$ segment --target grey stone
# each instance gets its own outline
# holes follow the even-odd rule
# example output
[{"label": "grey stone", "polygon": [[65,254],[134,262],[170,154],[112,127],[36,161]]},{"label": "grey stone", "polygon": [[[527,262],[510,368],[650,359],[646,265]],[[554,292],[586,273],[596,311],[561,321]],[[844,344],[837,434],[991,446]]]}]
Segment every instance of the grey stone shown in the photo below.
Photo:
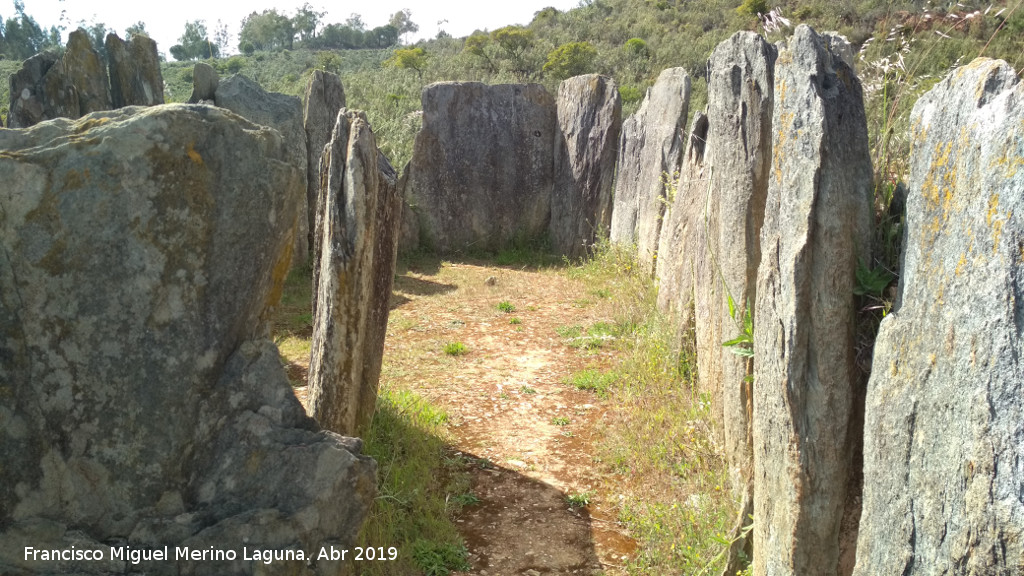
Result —
[{"label": "grey stone", "polygon": [[665,178],[679,178],[683,151],[685,147],[685,124],[689,109],[691,79],[682,67],[663,70],[654,86],[649,89],[639,110],[624,123],[615,188],[615,197],[611,225],[611,241],[624,244],[637,244],[639,265],[654,272],[656,268],[655,257],[668,201],[666,194]]},{"label": "grey stone", "polygon": [[607,234],[611,221],[615,164],[621,127],[621,101],[615,82],[611,78],[595,74],[567,78],[558,86],[557,115],[561,136],[556,142],[554,160],[556,179],[551,198],[549,234],[552,249],[555,253],[574,258],[585,256],[598,237],[598,233]]},{"label": "grey stone", "polygon": [[[307,166],[306,142],[301,101],[296,97],[283,94],[267,92],[254,81],[242,75],[234,75],[219,82],[215,96],[215,104],[242,116],[255,123],[274,128],[282,134],[289,148],[289,161],[296,166]],[[309,250],[308,239],[307,203],[303,200],[300,204],[294,230],[293,261],[297,264],[307,263]],[[306,189],[307,171],[303,170],[299,177],[301,186]]]},{"label": "grey stone", "polygon": [[303,116],[303,126],[305,131],[307,154],[307,227],[309,247],[313,247],[317,202],[321,183],[319,179],[319,163],[324,146],[328,143],[339,112],[346,105],[344,90],[339,77],[333,73],[317,70],[312,74],[305,90]]},{"label": "grey stone", "polygon": [[119,542],[134,547],[178,546],[232,548],[280,549],[298,546],[310,551],[327,541],[352,546],[374,494],[374,463],[359,453],[359,442],[318,430],[295,398],[267,332],[266,317],[279,298],[288,267],[291,223],[304,190],[289,147],[279,133],[210,106],[171,105],[94,113],[79,121],[57,119],[26,130],[0,131],[0,149],[18,152],[0,156],[0,266],[0,550],[0,573],[147,574],[322,574],[326,569],[313,563],[197,563],[153,562],[141,566],[104,562],[26,563],[23,548],[104,548]]},{"label": "grey stone", "polygon": [[856,434],[851,432],[854,397],[863,380],[855,361],[856,308],[853,295],[858,260],[869,263],[872,220],[872,173],[861,87],[853,72],[837,56],[828,52],[818,34],[802,24],[779,52],[775,72],[772,154],[754,312],[754,358],[753,413],[755,522],[753,574],[839,574],[840,529],[848,494]]},{"label": "grey stone", "polygon": [[375,138],[363,113],[344,109],[338,115],[330,143],[325,147],[321,165],[321,192],[318,199],[314,269],[315,306],[309,377],[309,396],[308,413],[325,427],[343,434],[360,435],[368,430],[374,411],[394,271],[400,198],[396,188],[396,175],[377,150]]},{"label": "grey stone", "polygon": [[134,34],[126,43],[115,34],[107,34],[105,45],[107,53],[112,104],[114,108],[136,105],[150,106],[164,103],[164,88],[156,42],[144,35]]},{"label": "grey stone", "polygon": [[219,85],[219,73],[211,66],[203,62],[198,62],[194,64],[193,73],[193,90],[188,101],[190,103],[198,103],[204,101],[214,101],[216,92]]},{"label": "grey stone", "polygon": [[77,89],[78,111],[74,118],[98,111],[110,110],[112,106],[107,70],[99,55],[93,48],[88,33],[80,28],[69,34],[65,52],[60,63],[61,69],[68,82]]},{"label": "grey stone", "polygon": [[[9,128],[26,128],[48,119],[71,116],[71,109],[78,111],[77,92],[67,94],[59,93],[47,96],[44,78],[52,71],[56,77],[59,73],[59,57],[53,52],[44,52],[35,55],[23,62],[20,70],[11,75],[9,82],[10,102],[8,124]],[[54,110],[54,100],[63,96],[63,101],[58,104],[58,110]]]},{"label": "grey stone", "polygon": [[694,248],[711,253],[699,259],[695,271],[695,330],[698,371],[702,385],[712,388],[714,397],[720,399],[725,449],[729,467],[731,484],[736,494],[750,487],[752,471],[751,400],[752,361],[723,346],[723,342],[736,338],[742,332],[745,313],[748,309],[753,312],[758,269],[761,257],[760,237],[768,191],[772,152],[773,81],[776,49],[754,32],[738,32],[717,46],[710,58],[708,88],[708,128],[705,159],[713,168],[706,189],[710,192],[702,199],[705,245]]},{"label": "grey stone", "polygon": [[874,350],[873,369],[867,393],[864,450],[864,492],[855,576],[949,574],[986,576],[1019,574],[1024,562],[1024,467],[1024,342],[1021,338],[1024,274],[1024,85],[1006,62],[979,59],[954,71],[915,104],[911,117],[911,153],[904,254],[897,304],[882,322]]},{"label": "grey stone", "polygon": [[490,86],[475,82],[459,83],[429,84],[422,92],[423,117],[421,129],[416,138],[406,187],[408,202],[417,208],[421,238],[426,248],[444,253],[469,250],[498,250],[515,242],[537,240],[547,235],[553,186],[555,181],[554,150],[556,137],[560,137],[554,100],[544,87],[536,84]]}]

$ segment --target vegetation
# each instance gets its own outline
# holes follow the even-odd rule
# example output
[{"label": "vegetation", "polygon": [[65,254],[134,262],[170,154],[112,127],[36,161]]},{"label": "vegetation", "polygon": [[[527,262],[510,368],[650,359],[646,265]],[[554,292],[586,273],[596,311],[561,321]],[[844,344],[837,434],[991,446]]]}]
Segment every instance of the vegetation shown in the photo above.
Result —
[{"label": "vegetation", "polygon": [[445,354],[452,356],[460,356],[468,353],[467,347],[461,342],[455,341],[457,342],[450,342],[446,343],[443,349]]}]

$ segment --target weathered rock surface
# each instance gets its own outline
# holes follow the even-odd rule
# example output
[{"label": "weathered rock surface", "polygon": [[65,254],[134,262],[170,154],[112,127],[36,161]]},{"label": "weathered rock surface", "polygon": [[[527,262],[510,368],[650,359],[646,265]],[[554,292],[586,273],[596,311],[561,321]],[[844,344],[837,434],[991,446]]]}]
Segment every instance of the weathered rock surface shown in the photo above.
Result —
[{"label": "weathered rock surface", "polygon": [[497,250],[515,242],[541,239],[547,234],[555,179],[554,150],[556,136],[560,138],[554,98],[540,85],[494,85],[451,82],[428,85],[422,92],[423,117],[421,129],[416,138],[408,177],[407,194],[409,202],[417,206],[422,239],[426,248],[445,253],[468,250]]},{"label": "weathered rock surface", "polygon": [[755,306],[753,411],[755,516],[753,574],[838,574],[840,527],[846,501],[854,441],[849,427],[860,372],[855,363],[855,308],[853,294],[858,259],[869,263],[871,224],[871,169],[860,83],[839,57],[827,51],[819,35],[802,24],[779,53],[775,74],[772,156]]},{"label": "weathered rock surface", "polygon": [[621,101],[614,79],[596,74],[568,78],[561,83],[558,90],[557,115],[561,136],[556,140],[554,161],[557,174],[551,200],[549,234],[552,249],[555,253],[574,258],[586,255],[590,246],[594,244],[599,230],[606,234],[611,222],[615,165],[621,127]]},{"label": "weathered rock surface", "polygon": [[[4,574],[234,574],[335,574],[338,567],[319,562],[243,563],[241,548],[315,550],[325,541],[351,546],[374,493],[374,462],[359,454],[359,441],[316,430],[292,392],[266,330],[266,314],[278,299],[288,266],[291,223],[304,192],[300,177],[304,166],[292,164],[288,144],[278,133],[209,106],[175,105],[96,113],[76,122],[60,118],[23,131],[0,131],[0,209],[0,471],[0,571]],[[236,562],[151,562],[138,565],[108,560],[111,545],[137,549],[182,546],[238,550]],[[67,549],[104,549],[105,562],[31,562],[24,559],[24,547]]]},{"label": "weathered rock surface", "polygon": [[396,186],[396,174],[378,150],[374,136],[363,112],[343,110],[339,113],[329,146],[324,148],[320,178],[322,185],[318,203],[314,260],[314,283],[315,299],[309,380],[309,414],[325,427],[339,433],[359,435],[368,431],[374,411],[395,266],[400,200]]},{"label": "weathered rock surface", "polygon": [[640,264],[654,271],[656,252],[668,201],[664,175],[675,178],[679,172],[685,146],[684,131],[689,108],[690,78],[682,67],[663,70],[654,86],[650,88],[639,110],[623,123],[610,232],[611,241],[626,244],[637,244]]},{"label": "weathered rock surface", "polygon": [[[268,93],[254,81],[242,75],[234,75],[219,83],[214,99],[217,106],[228,109],[256,123],[276,129],[283,135],[289,151],[289,161],[295,166],[305,167],[307,163],[306,138],[303,126],[303,113],[301,101],[297,97],[276,93]],[[298,208],[298,216],[295,223],[293,257],[294,263],[306,263],[309,254],[307,204],[303,199]],[[306,188],[306,170],[300,176],[302,187]]]},{"label": "weathered rock surface", "polygon": [[319,165],[324,146],[329,142],[339,111],[345,107],[345,96],[343,87],[339,77],[332,73],[316,70],[310,78],[305,90],[303,116],[303,123],[306,141],[307,161],[307,222],[308,242],[311,249],[315,241],[314,233],[316,220],[317,201],[321,184],[319,176]]},{"label": "weathered rock surface", "polygon": [[708,89],[708,127],[706,157],[712,168],[706,188],[710,193],[701,198],[706,232],[705,246],[695,248],[711,252],[695,269],[696,350],[700,380],[714,388],[714,397],[720,398],[726,455],[729,463],[731,484],[737,495],[748,488],[752,477],[751,390],[752,362],[722,344],[741,334],[746,309],[753,311],[758,270],[761,257],[760,237],[768,191],[772,152],[773,83],[776,49],[754,32],[738,32],[717,47],[710,58]]},{"label": "weathered rock surface", "polygon": [[1024,562],[1024,467],[1024,341],[1021,336],[1024,271],[1024,129],[1024,85],[1005,62],[979,59],[954,72],[918,101],[911,115],[913,150],[910,161],[910,192],[907,204],[905,250],[899,297],[893,312],[881,322],[866,403],[864,493],[855,575],[860,576],[946,574],[985,576],[1019,574]]},{"label": "weathered rock surface", "polygon": [[193,72],[193,90],[188,102],[191,103],[197,103],[203,101],[214,101],[217,89],[219,85],[219,73],[211,66],[203,62],[198,62],[194,65]]},{"label": "weathered rock surface", "polygon": [[88,33],[80,28],[69,34],[65,52],[60,63],[62,73],[77,92],[78,110],[74,118],[98,111],[111,110],[112,104],[107,71],[99,55],[93,48]]},{"label": "weathered rock surface", "polygon": [[143,35],[135,34],[126,42],[113,33],[106,35],[105,46],[107,51],[111,97],[113,108],[136,105],[150,106],[164,103],[164,85],[155,41]]},{"label": "weathered rock surface", "polygon": [[[20,70],[11,76],[9,81],[10,105],[7,125],[11,128],[26,128],[48,119],[77,115],[78,104],[77,93],[72,86],[62,86],[59,77],[58,56],[51,52],[44,52],[35,55],[23,62]],[[52,72],[52,78],[58,78],[58,85],[54,86],[54,82],[50,80],[50,86],[43,80]],[[51,94],[47,94],[47,89],[52,87],[57,89]]]}]

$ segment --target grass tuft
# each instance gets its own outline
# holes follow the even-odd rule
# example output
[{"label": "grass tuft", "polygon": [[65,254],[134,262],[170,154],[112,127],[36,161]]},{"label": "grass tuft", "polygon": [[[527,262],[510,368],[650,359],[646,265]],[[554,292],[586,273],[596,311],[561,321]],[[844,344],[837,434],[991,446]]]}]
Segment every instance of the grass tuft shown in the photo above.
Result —
[{"label": "grass tuft", "polygon": [[445,344],[443,349],[444,353],[450,356],[459,356],[464,355],[468,353],[468,348],[461,342],[456,341],[454,342],[449,342]]}]

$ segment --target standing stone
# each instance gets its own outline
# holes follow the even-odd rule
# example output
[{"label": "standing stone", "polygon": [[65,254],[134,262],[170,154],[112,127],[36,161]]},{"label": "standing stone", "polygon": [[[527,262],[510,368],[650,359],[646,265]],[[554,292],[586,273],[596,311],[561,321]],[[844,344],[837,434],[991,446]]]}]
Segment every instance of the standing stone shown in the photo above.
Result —
[{"label": "standing stone", "polygon": [[329,142],[333,128],[340,110],[345,107],[345,94],[339,77],[333,73],[315,70],[306,87],[304,99],[303,124],[306,139],[307,161],[307,222],[308,244],[311,248],[316,241],[314,235],[317,204],[321,183],[319,176],[319,163],[324,146]]},{"label": "standing stone", "polygon": [[976,576],[1019,574],[1024,562],[1024,377],[1024,341],[1021,337],[1024,295],[1024,85],[1007,63],[981,58],[953,72],[915,104],[911,117],[911,153],[903,269],[895,309],[881,322],[866,401],[864,491],[855,576],[957,574]]},{"label": "standing stone", "polygon": [[397,205],[394,172],[386,162],[382,163],[374,136],[363,112],[343,110],[339,113],[330,143],[325,147],[321,168],[322,189],[318,200],[317,247],[314,253],[316,301],[309,375],[309,398],[308,413],[325,427],[339,433],[357,435],[366,434],[373,416],[392,282],[394,273]]},{"label": "standing stone", "polygon": [[[359,441],[318,430],[294,396],[266,328],[266,318],[280,296],[288,267],[290,222],[304,191],[286,142],[277,133],[212,107],[172,105],[94,113],[86,121],[54,120],[26,130],[0,131],[0,177],[0,325],[0,574],[120,574],[136,571],[132,565],[110,558],[109,546],[130,546],[133,550],[183,546],[201,550],[238,548],[317,550],[325,541],[351,547],[374,496],[374,463],[359,453]],[[138,568],[155,575],[274,574],[336,574],[338,567],[319,562],[244,562],[240,551],[236,562],[153,562]],[[71,549],[103,549],[105,561],[34,562],[25,560],[24,547]]]},{"label": "standing stone", "polygon": [[112,103],[114,108],[136,105],[150,106],[164,103],[164,85],[155,41],[143,35],[134,34],[127,43],[112,33],[107,35],[105,42],[107,52]]},{"label": "standing stone", "polygon": [[725,446],[732,488],[736,497],[752,488],[751,387],[753,361],[734,352],[739,350],[722,345],[741,334],[747,309],[753,312],[758,269],[761,257],[760,237],[768,191],[772,152],[773,83],[776,49],[754,32],[739,32],[717,46],[710,59],[708,87],[708,127],[706,158],[713,168],[706,189],[710,192],[702,198],[705,245],[694,248],[711,253],[699,260],[695,270],[696,350],[700,380],[716,390],[715,397],[720,398]]},{"label": "standing stone", "polygon": [[[301,101],[297,97],[276,93],[268,93],[254,81],[242,75],[234,75],[218,84],[214,100],[217,106],[228,109],[258,124],[265,125],[280,131],[288,146],[290,153],[289,161],[295,166],[305,167],[307,163],[306,138],[303,126]],[[307,203],[302,200],[298,209],[293,250],[293,262],[304,265],[308,258]],[[303,170],[300,178],[303,188],[306,189],[306,171]],[[137,35],[132,38],[143,38]]]},{"label": "standing stone", "polygon": [[755,306],[753,411],[755,523],[754,527],[754,575],[839,574],[840,531],[857,432],[851,432],[854,397],[862,378],[855,362],[856,311],[853,293],[858,260],[869,263],[872,219],[872,173],[860,82],[842,60],[827,50],[816,32],[802,24],[779,53],[775,75],[772,156]]},{"label": "standing stone", "polygon": [[704,241],[703,214],[710,183],[707,177],[710,167],[705,161],[708,126],[708,116],[703,112],[696,112],[689,133],[688,143],[682,165],[679,178],[675,180],[675,195],[670,198],[659,239],[658,252],[659,256],[656,260],[655,274],[658,284],[658,308],[671,315],[680,333],[680,343],[683,334],[693,329],[694,269],[694,260],[708,255]]},{"label": "standing stone", "polygon": [[586,256],[598,237],[598,231],[606,235],[611,223],[615,166],[621,127],[621,99],[613,79],[596,74],[568,78],[561,83],[558,90],[557,115],[561,136],[556,142],[554,160],[557,173],[551,201],[549,234],[553,252],[572,258]]},{"label": "standing stone", "polygon": [[69,34],[65,52],[60,63],[62,71],[68,82],[76,88],[78,101],[78,110],[75,118],[97,111],[111,110],[112,104],[107,71],[98,53],[93,49],[88,33],[80,28]]},{"label": "standing stone", "polygon": [[59,58],[54,52],[41,52],[24,61],[20,70],[11,76],[9,82],[10,101],[8,121],[9,128],[27,128],[45,120],[63,116],[69,116],[72,109],[78,110],[77,93],[67,94],[59,108],[66,114],[54,113],[54,95],[46,95],[43,79],[52,71],[57,75]]},{"label": "standing stone", "polygon": [[684,147],[684,130],[689,108],[691,78],[682,67],[663,70],[654,86],[648,92],[639,110],[624,123],[614,195],[614,209],[611,222],[611,240],[618,243],[637,244],[640,265],[652,271],[657,267],[655,257],[667,204],[672,200],[667,197],[666,179],[678,179]]},{"label": "standing stone", "polygon": [[219,85],[219,73],[211,66],[203,62],[198,62],[194,65],[193,72],[193,90],[188,102],[191,103],[198,103],[202,101],[214,101],[217,89]]},{"label": "standing stone", "polygon": [[417,207],[422,239],[426,248],[443,253],[469,250],[496,251],[514,243],[540,240],[547,235],[555,177],[554,162],[554,142],[559,135],[554,98],[540,85],[488,85],[473,82],[429,84],[422,92],[423,117],[421,130],[416,137],[407,186],[408,201]]}]

